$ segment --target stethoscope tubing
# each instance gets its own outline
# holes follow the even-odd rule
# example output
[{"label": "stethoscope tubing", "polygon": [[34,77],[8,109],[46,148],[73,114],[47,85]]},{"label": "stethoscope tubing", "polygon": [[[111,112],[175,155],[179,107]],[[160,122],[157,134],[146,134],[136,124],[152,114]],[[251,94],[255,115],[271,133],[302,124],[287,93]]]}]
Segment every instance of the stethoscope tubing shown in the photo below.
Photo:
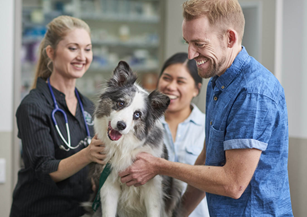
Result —
[{"label": "stethoscope tubing", "polygon": [[79,94],[77,90],[78,89],[75,89],[75,93],[77,97],[81,110],[82,114],[86,129],[88,137],[89,138],[90,138],[90,134],[89,129],[87,125],[86,119],[85,118],[83,105],[80,99]]},{"label": "stethoscope tubing", "polygon": [[[76,146],[75,147],[71,146],[71,139],[70,134],[68,121],[66,113],[61,109],[59,107],[56,100],[50,83],[50,79],[49,78],[47,79],[48,83],[49,91],[50,91],[54,104],[54,109],[52,112],[51,116],[56,129],[59,135],[64,143],[68,148],[66,148],[62,145],[61,144],[60,148],[66,151],[68,151],[71,149],[75,149],[79,147],[82,143],[80,143]],[[56,112],[60,112],[64,116],[66,129],[67,135],[67,141],[64,137],[59,128],[56,120],[55,115]],[[87,134],[87,141],[89,145],[91,141],[91,139],[89,129],[87,124],[86,121],[84,113],[84,109],[77,90],[75,87],[75,92],[77,99],[79,103],[83,118],[84,121]]]}]

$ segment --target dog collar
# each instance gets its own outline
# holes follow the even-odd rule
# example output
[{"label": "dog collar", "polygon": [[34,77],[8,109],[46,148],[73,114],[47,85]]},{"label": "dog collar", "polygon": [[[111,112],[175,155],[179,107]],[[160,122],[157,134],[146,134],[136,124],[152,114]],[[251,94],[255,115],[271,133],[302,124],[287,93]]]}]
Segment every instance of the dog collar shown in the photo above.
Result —
[{"label": "dog collar", "polygon": [[105,182],[107,178],[111,172],[112,171],[111,164],[109,163],[107,163],[100,176],[99,183],[99,188],[96,196],[94,201],[92,205],[92,208],[94,212],[97,210],[100,205],[100,199],[101,201],[100,194],[100,190],[101,188]]}]

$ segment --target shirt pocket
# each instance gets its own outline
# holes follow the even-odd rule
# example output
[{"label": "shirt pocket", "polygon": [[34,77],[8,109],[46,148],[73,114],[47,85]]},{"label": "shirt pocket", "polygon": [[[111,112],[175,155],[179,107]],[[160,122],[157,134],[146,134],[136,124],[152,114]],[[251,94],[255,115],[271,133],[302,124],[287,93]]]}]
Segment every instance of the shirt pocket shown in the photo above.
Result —
[{"label": "shirt pocket", "polygon": [[226,132],[215,129],[212,125],[210,128],[209,139],[206,139],[206,165],[219,166],[221,166],[225,164],[225,158],[224,145],[223,145],[225,138],[225,133]]},{"label": "shirt pocket", "polygon": [[195,162],[197,158],[201,152],[202,151],[202,147],[198,146],[194,146],[192,145],[190,146],[186,146],[185,149],[185,163],[192,165],[194,165]]}]

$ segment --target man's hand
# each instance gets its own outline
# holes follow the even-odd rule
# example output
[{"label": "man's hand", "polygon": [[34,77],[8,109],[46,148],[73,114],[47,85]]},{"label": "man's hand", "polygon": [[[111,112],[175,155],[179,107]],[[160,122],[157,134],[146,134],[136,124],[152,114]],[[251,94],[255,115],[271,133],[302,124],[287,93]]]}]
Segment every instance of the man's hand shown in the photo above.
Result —
[{"label": "man's hand", "polygon": [[131,186],[133,185],[136,187],[143,185],[158,174],[159,170],[157,164],[160,158],[155,157],[150,154],[146,153],[143,152],[138,154],[133,164],[125,170],[119,173],[120,178],[121,176],[121,181],[122,183],[126,183],[127,186]]}]

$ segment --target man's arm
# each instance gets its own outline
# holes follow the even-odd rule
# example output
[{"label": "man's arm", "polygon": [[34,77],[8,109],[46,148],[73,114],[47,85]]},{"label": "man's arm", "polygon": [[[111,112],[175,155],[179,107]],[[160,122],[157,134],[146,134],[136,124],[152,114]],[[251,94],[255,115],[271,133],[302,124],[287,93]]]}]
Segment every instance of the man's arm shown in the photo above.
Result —
[{"label": "man's arm", "polygon": [[235,149],[225,151],[226,158],[226,162],[224,166],[214,166],[192,165],[168,161],[164,159],[155,157],[147,153],[140,153],[133,165],[124,171],[119,173],[122,183],[125,183],[129,186],[133,185],[137,186],[145,184],[149,180],[158,174],[165,175],[175,178],[187,183],[195,188],[199,189],[206,192],[229,197],[236,199],[240,198],[242,194],[248,185],[252,177],[260,159],[261,151],[257,149]]},{"label": "man's arm", "polygon": [[[183,216],[189,216],[192,212],[198,205],[205,196],[205,192],[194,187],[190,185],[188,185],[184,194],[182,197],[182,201],[181,203],[183,210]],[[206,146],[204,141],[204,146],[202,151],[195,162],[194,166],[195,165],[203,165],[205,164],[206,156]]]}]

